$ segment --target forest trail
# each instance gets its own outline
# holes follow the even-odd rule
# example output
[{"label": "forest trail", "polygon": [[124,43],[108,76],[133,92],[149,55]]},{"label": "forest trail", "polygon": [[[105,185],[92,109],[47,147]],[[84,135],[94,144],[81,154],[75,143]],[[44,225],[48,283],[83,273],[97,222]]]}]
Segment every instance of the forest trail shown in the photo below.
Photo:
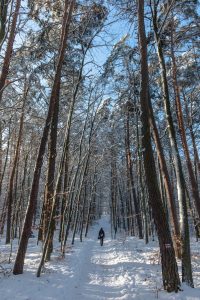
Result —
[{"label": "forest trail", "polygon": [[[125,268],[125,263],[127,258],[125,253],[116,248],[116,243],[120,244],[124,242],[122,236],[121,240],[111,240],[110,231],[110,225],[106,216],[89,232],[89,236],[90,236],[84,246],[84,251],[81,251],[74,259],[77,266],[75,273],[77,273],[76,279],[76,283],[69,294],[74,295],[73,299],[120,299],[140,299],[139,297],[135,298],[133,294],[131,295],[134,279],[128,270],[131,266]],[[102,226],[105,231],[106,237],[103,245],[101,248],[99,241],[97,240],[98,232],[101,226]]]},{"label": "forest trail", "polygon": [[[35,246],[37,239],[30,239],[28,254],[25,264],[26,267],[23,275],[13,276],[13,275],[1,277],[0,282],[0,299],[3,300],[100,300],[147,300],[159,299],[182,300],[200,300],[200,288],[193,289],[185,287],[183,293],[173,294],[168,294],[162,290],[161,271],[159,261],[159,254],[157,242],[151,242],[146,246],[144,241],[134,237],[126,237],[121,233],[118,234],[116,239],[111,239],[109,217],[105,216],[91,227],[88,233],[88,237],[80,243],[78,237],[72,247],[69,240],[65,259],[59,258],[59,245],[55,249],[55,253],[50,263],[46,264],[45,269],[40,278],[35,277],[36,272],[40,258],[41,247]],[[101,247],[97,238],[99,229],[102,225],[105,231],[105,244]],[[8,251],[8,246],[1,247],[2,253]],[[196,272],[199,274],[200,269],[198,265]]]}]

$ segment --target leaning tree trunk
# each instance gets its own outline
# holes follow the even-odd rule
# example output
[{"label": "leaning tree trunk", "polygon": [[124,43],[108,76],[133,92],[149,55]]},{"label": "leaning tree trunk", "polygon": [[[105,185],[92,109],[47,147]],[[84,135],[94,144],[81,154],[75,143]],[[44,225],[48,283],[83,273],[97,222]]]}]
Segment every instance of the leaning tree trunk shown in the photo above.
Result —
[{"label": "leaning tree trunk", "polygon": [[69,186],[69,148],[71,131],[73,114],[74,112],[76,100],[80,85],[82,81],[83,70],[84,68],[86,55],[91,43],[93,39],[93,37],[92,37],[89,42],[86,49],[83,51],[83,55],[80,69],[76,84],[75,83],[74,91],[72,97],[72,102],[71,102],[68,116],[67,123],[65,139],[65,147],[64,168],[64,181],[63,194],[61,208],[61,218],[60,227],[59,240],[62,242],[64,235],[64,229],[65,219],[66,217],[64,212],[66,207],[68,203],[68,199],[69,193],[68,194]]},{"label": "leaning tree trunk", "polygon": [[149,107],[148,93],[149,93],[148,70],[147,47],[144,18],[144,0],[138,0],[138,29],[139,41],[141,60],[141,83],[140,100],[142,115],[141,113],[142,131],[142,142],[144,165],[145,173],[147,182],[147,186],[149,197],[149,201],[152,209],[153,215],[157,230],[160,248],[161,256],[162,269],[163,281],[164,289],[170,292],[174,291],[178,291],[180,283],[173,245],[169,227],[163,205],[160,193],[158,184],[156,171],[152,148],[151,141],[148,105]]},{"label": "leaning tree trunk", "polygon": [[49,130],[51,123],[52,116],[54,111],[55,103],[59,101],[60,87],[61,75],[62,67],[65,55],[67,36],[68,38],[69,27],[70,23],[75,2],[75,0],[71,0],[69,5],[69,1],[65,0],[65,6],[63,20],[61,37],[60,44],[59,56],[51,94],[48,112],[39,149],[34,172],[32,185],[29,200],[29,202],[26,214],[19,246],[17,254],[13,271],[13,274],[19,274],[23,273],[23,269],[25,256],[32,225],[32,221],[34,216],[39,186],[39,181],[43,162],[43,158],[45,151]]},{"label": "leaning tree trunk", "polygon": [[19,14],[19,12],[21,4],[21,0],[16,0],[16,5],[12,21],[10,30],[10,34],[8,38],[8,41],[4,59],[0,77],[0,103],[1,103],[3,91],[5,87],[6,81],[9,71],[11,59],[13,48],[16,32],[16,27]]},{"label": "leaning tree trunk", "polygon": [[[53,240],[54,226],[54,218],[56,213],[57,203],[57,192],[59,188],[60,190],[60,177],[62,173],[63,175],[63,169],[66,165],[63,163],[67,161],[67,165],[68,166],[69,146],[69,140],[71,125],[72,117],[75,103],[76,97],[79,87],[81,80],[81,76],[83,69],[84,61],[83,59],[81,70],[80,70],[78,79],[73,95],[73,97],[68,118],[63,147],[61,160],[59,165],[57,178],[54,190],[54,194],[52,196],[51,215],[50,213],[49,223],[44,244],[43,251],[40,263],[37,272],[37,277],[40,277],[42,267],[43,267],[45,259],[48,255],[50,259],[50,254],[51,250],[49,249]],[[72,199],[70,203],[66,202],[64,206],[62,211],[63,225],[63,230],[64,232],[64,228],[65,214],[68,207],[69,218],[68,219],[68,223],[64,240],[64,242],[63,243],[62,237],[63,235],[61,231],[61,234],[62,252],[65,247],[66,241],[66,240],[68,233],[69,226],[71,222]],[[82,145],[80,145],[80,151],[81,153],[81,149]],[[78,168],[77,168],[76,173],[77,175],[78,169]],[[68,167],[67,166],[67,173],[68,171]],[[73,3],[72,1],[72,5],[73,7]],[[65,169],[66,172],[66,167]]]},{"label": "leaning tree trunk", "polygon": [[8,7],[9,0],[1,0],[0,9],[0,48],[1,46],[1,45],[4,39],[5,35],[6,26],[6,22]]},{"label": "leaning tree trunk", "polygon": [[[57,193],[59,185],[60,177],[61,174],[63,173],[64,163],[66,155],[66,151],[68,151],[68,144],[67,140],[68,128],[66,128],[65,137],[65,141],[63,146],[61,159],[59,164],[57,177],[55,185],[54,192],[52,199],[51,213],[50,218],[49,224],[44,243],[42,255],[38,268],[37,273],[37,277],[40,277],[42,268],[44,265],[45,259],[48,249],[49,244],[49,240],[53,238],[54,226],[54,218],[56,211],[57,203],[56,203],[58,198],[57,197]],[[68,208],[69,214],[73,208],[68,206],[68,207],[65,207],[65,209],[63,213],[65,214],[67,208]],[[79,170],[76,170],[76,175],[78,171]]]}]

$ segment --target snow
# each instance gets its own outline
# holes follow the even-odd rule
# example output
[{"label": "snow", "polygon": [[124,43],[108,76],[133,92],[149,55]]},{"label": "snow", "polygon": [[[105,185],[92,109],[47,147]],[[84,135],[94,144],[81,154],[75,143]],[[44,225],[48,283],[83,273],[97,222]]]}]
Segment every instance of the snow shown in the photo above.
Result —
[{"label": "snow", "polygon": [[[124,233],[118,234],[116,239],[111,239],[109,219],[108,216],[104,216],[100,221],[90,228],[87,238],[81,243],[78,238],[73,246],[68,243],[66,255],[64,259],[59,256],[59,245],[57,245],[51,262],[45,265],[45,270],[38,279],[35,274],[38,266],[41,254],[41,245],[36,246],[36,238],[30,239],[27,257],[26,257],[24,274],[15,276],[10,271],[14,261],[14,253],[13,255],[11,265],[3,263],[0,265],[7,269],[7,274],[0,276],[0,300],[53,300],[57,299],[64,300],[109,300],[113,299],[120,300],[129,300],[133,299],[138,300],[166,299],[175,300],[200,300],[200,255],[197,242],[193,241],[192,246],[192,255],[194,275],[195,290],[183,285],[183,292],[167,294],[162,287],[160,260],[157,242],[151,242],[146,246],[143,240],[139,240],[135,237],[126,237]],[[9,250],[10,246],[4,245],[2,239],[0,249],[0,255],[1,261],[9,257]],[[97,238],[99,229],[102,225],[105,231],[105,244],[101,247]],[[17,245],[13,245],[15,254]]]}]

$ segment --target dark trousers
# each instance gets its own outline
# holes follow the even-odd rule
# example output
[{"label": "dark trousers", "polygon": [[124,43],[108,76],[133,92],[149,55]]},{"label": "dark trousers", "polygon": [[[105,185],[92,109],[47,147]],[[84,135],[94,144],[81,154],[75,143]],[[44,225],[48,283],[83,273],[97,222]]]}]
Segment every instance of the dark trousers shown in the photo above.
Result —
[{"label": "dark trousers", "polygon": [[103,238],[100,238],[100,245],[103,246]]}]

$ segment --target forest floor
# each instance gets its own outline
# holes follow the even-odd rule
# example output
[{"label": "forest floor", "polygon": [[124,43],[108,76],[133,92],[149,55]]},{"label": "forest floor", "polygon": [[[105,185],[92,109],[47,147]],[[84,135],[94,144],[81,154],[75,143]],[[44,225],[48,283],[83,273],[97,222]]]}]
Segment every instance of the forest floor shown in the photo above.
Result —
[{"label": "forest floor", "polygon": [[[200,300],[200,243],[192,241],[192,252],[193,270],[195,289],[183,286],[183,292],[169,294],[163,291],[162,285],[160,259],[157,242],[150,242],[147,246],[143,241],[133,237],[126,237],[122,234],[119,234],[116,239],[111,239],[110,230],[110,226],[107,215],[89,229],[88,236],[81,244],[77,238],[74,245],[68,245],[65,259],[59,258],[59,247],[56,248],[51,262],[45,265],[45,270],[38,279],[35,274],[38,266],[41,254],[41,245],[36,247],[36,238],[31,238],[29,243],[28,252],[26,257],[24,274],[16,276],[12,274],[11,270],[14,262],[15,254],[11,257],[11,264],[6,263],[9,255],[10,246],[5,246],[2,239],[0,245],[0,268],[4,267],[4,273],[0,271],[0,300],[57,300],[109,300],[113,299],[122,300],[129,300],[133,299],[138,300],[166,299],[175,300]],[[100,226],[104,228],[106,236],[104,245],[100,247],[97,237]],[[15,244],[13,247],[13,253],[17,253]]]}]

